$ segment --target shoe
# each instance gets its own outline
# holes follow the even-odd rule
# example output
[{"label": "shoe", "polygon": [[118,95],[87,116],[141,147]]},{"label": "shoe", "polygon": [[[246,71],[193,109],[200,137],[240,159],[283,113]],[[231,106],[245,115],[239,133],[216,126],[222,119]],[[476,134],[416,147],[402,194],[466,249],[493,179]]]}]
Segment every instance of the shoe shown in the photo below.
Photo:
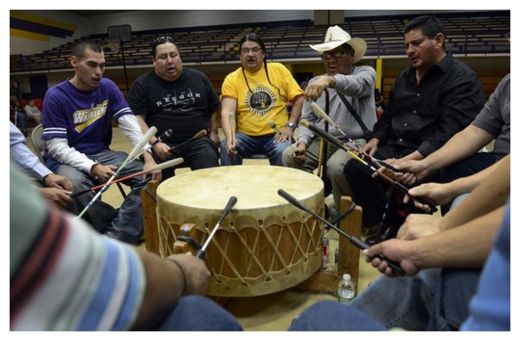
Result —
[{"label": "shoe", "polygon": [[328,215],[326,219],[329,222],[334,225],[336,225],[339,217],[339,213],[335,206],[332,206],[328,207]]}]

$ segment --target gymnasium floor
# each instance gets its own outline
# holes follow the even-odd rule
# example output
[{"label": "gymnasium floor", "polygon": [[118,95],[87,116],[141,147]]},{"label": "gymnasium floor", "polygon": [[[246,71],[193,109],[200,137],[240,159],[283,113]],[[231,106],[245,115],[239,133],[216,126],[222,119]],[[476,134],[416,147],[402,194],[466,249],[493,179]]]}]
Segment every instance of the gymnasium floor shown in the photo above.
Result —
[{"label": "gymnasium floor", "polygon": [[[246,331],[285,331],[289,326],[293,318],[315,302],[326,300],[335,300],[334,296],[330,294],[317,292],[301,291],[290,289],[277,293],[260,297],[246,298],[234,298],[227,300],[224,306],[235,316]],[[359,280],[358,285],[360,290],[364,290],[373,279],[377,276],[378,272],[370,266],[360,259]],[[131,147],[130,143],[126,137],[122,135],[118,128],[114,128],[111,148],[114,150],[130,151]],[[122,197],[114,185],[104,194],[103,199],[115,207],[119,207]],[[329,231],[326,236],[328,236],[330,241],[330,254],[334,256],[334,251],[337,246],[338,234],[333,231]],[[268,164],[268,160],[249,159],[251,160],[245,160],[245,164]],[[185,172],[190,172],[190,168],[178,169],[178,174]],[[325,200],[329,203],[330,197]]]}]

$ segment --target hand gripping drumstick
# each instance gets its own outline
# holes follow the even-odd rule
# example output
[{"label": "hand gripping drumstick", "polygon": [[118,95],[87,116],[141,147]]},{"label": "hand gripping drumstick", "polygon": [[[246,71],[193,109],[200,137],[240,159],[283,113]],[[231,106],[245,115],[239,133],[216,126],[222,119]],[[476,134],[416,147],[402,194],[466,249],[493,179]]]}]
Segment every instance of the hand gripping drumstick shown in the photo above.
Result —
[{"label": "hand gripping drumstick", "polygon": [[127,165],[129,163],[139,156],[144,150],[144,146],[148,143],[149,139],[157,132],[157,128],[153,126],[144,134],[142,139],[133,149],[128,156],[108,181],[104,185],[101,189],[84,208],[78,216],[80,219],[95,201],[100,197],[102,193],[106,191],[112,182]]},{"label": "hand gripping drumstick", "polygon": [[395,172],[400,172],[396,168],[389,164],[381,160],[377,159],[362,151],[362,148],[343,131],[319,106],[316,102],[312,102],[310,105],[313,111],[313,112],[333,126],[354,146],[356,151],[371,159],[372,162],[376,164],[377,168],[383,166]]},{"label": "hand gripping drumstick", "polygon": [[211,240],[220,226],[220,224],[225,217],[229,214],[237,202],[237,198],[235,196],[231,196],[228,201],[221,215],[212,231],[205,242],[201,249],[197,251],[196,256],[197,258],[201,258],[202,259],[205,255],[206,248],[207,248]]},{"label": "hand gripping drumstick", "polygon": [[[328,142],[350,154],[355,160],[361,163],[369,168],[374,172],[378,171],[376,168],[362,159],[343,144],[340,140],[328,133],[327,133],[317,126],[304,119],[300,121],[300,125],[306,127],[317,135],[328,141]],[[408,194],[409,188],[397,181],[391,178],[387,175],[381,172],[380,174],[383,179],[393,185],[404,194]],[[414,199],[423,204],[428,205],[433,212],[437,211],[437,207],[428,200],[424,198],[413,197]]]},{"label": "hand gripping drumstick", "polygon": [[207,130],[203,129],[198,132],[192,137],[179,144],[180,145],[170,147],[170,152],[187,144],[199,138],[207,135],[208,134]]},{"label": "hand gripping drumstick", "polygon": [[[303,204],[284,190],[280,189],[276,192],[291,204],[296,207],[310,214],[320,221],[336,231],[340,234],[346,238],[355,246],[362,250],[366,249],[370,246],[355,237],[348,234],[313,212]],[[384,256],[383,254],[379,254],[378,256],[381,260],[386,261],[393,271],[402,276],[406,274],[404,271],[400,266],[400,265]]]},{"label": "hand gripping drumstick", "polygon": [[[176,166],[184,162],[184,158],[177,158],[172,160],[161,163],[147,170],[145,170],[115,179],[112,183],[113,184],[138,176],[142,175],[156,171]],[[76,197],[103,187],[106,184],[101,184],[75,193],[70,194],[71,197]]]}]

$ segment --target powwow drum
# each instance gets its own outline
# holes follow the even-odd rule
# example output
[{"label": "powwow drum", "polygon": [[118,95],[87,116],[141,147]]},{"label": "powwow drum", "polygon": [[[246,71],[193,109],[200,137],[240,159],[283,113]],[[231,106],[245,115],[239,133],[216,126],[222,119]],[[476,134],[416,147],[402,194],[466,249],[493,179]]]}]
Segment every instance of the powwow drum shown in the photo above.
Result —
[{"label": "powwow drum", "polygon": [[207,295],[233,297],[258,296],[281,291],[303,282],[319,269],[322,261],[322,226],[310,215],[294,207],[277,194],[278,189],[283,189],[294,196],[313,211],[323,217],[323,181],[315,175],[291,168],[259,165],[246,165],[209,168],[186,173],[166,180],[157,188],[157,209],[159,244],[159,254],[164,257],[173,253],[173,245],[183,224],[195,224],[194,238],[202,245],[214,227],[230,196],[236,196],[239,200],[229,215],[224,219],[207,249],[205,259],[211,274]]}]

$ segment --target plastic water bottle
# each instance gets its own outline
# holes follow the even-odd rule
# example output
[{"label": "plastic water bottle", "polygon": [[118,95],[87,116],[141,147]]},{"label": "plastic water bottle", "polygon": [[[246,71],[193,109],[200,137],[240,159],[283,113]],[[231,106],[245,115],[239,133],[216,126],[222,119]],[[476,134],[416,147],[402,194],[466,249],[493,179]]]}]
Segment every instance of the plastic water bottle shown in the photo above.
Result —
[{"label": "plastic water bottle", "polygon": [[337,298],[338,302],[345,304],[349,304],[353,299],[355,296],[355,289],[353,283],[349,274],[343,274],[343,276],[338,285],[337,294]]}]

